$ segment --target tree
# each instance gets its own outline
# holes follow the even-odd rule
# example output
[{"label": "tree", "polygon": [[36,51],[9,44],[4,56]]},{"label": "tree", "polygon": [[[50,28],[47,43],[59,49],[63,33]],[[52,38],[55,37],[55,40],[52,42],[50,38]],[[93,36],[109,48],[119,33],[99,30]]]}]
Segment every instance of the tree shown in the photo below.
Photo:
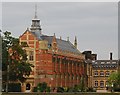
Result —
[{"label": "tree", "polygon": [[[33,65],[27,62],[27,55],[25,50],[24,47],[28,45],[25,43],[21,43],[20,45],[19,41],[20,40],[11,36],[11,33],[6,31],[6,32],[3,33],[4,35],[2,39],[2,69],[4,72],[3,77],[3,81],[6,81],[6,76],[9,76],[9,81],[17,82],[16,81],[24,82],[26,79],[30,74],[30,73],[32,70]],[[7,75],[6,71],[7,73],[7,66],[9,66],[9,70],[8,75]]]},{"label": "tree", "polygon": [[108,81],[108,86],[111,87],[113,86],[114,90],[116,88],[120,88],[120,72],[114,72],[109,76]]}]

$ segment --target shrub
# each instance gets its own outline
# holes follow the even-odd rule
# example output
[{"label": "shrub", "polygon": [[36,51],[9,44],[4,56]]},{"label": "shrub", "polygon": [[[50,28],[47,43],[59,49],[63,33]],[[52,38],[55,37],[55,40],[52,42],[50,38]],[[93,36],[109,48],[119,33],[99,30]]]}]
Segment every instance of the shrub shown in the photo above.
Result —
[{"label": "shrub", "polygon": [[50,92],[50,87],[47,87],[46,90],[46,92]]},{"label": "shrub", "polygon": [[44,83],[39,83],[37,86],[37,90],[41,92],[47,91],[46,90],[47,86],[47,83],[43,82]]},{"label": "shrub", "polygon": [[89,87],[85,89],[87,90],[85,91],[90,92],[96,92],[96,89],[91,87]]},{"label": "shrub", "polygon": [[57,90],[57,92],[64,92],[64,88],[60,87],[58,87]]},{"label": "shrub", "polygon": [[115,93],[116,92],[120,92],[120,88],[119,87],[115,87],[117,88],[114,88]]},{"label": "shrub", "polygon": [[8,91],[11,92],[21,92],[21,84],[19,83],[9,83],[8,87]]},{"label": "shrub", "polygon": [[37,87],[34,87],[32,92],[37,92]]}]

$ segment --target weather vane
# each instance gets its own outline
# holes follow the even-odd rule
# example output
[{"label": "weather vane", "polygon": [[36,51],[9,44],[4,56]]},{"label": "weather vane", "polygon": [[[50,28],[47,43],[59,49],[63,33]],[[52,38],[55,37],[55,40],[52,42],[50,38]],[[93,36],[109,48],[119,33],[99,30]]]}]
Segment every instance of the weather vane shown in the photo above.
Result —
[{"label": "weather vane", "polygon": [[37,18],[37,4],[35,4],[35,18]]}]

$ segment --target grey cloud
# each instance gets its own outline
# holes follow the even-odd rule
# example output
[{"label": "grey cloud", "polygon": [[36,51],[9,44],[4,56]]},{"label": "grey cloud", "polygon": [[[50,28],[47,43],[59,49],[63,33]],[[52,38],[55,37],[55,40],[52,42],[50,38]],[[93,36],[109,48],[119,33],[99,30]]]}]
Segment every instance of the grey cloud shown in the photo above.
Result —
[{"label": "grey cloud", "polygon": [[[84,2],[80,3],[37,3],[38,7],[38,18],[40,18],[43,31],[42,30],[43,33],[49,35],[53,35],[55,32],[57,37],[63,36],[62,37],[62,39],[67,39],[68,35],[70,37],[70,41],[74,43],[74,36],[77,35],[78,41],[78,48],[82,51],[90,49],[94,51],[94,53],[98,53],[100,59],[104,59],[108,58],[109,52],[113,51],[115,58],[117,58],[117,51],[118,53],[117,46],[117,38],[118,40],[117,33],[118,33],[117,28],[117,14],[117,7],[118,7],[117,3],[104,3],[106,2],[100,3],[87,3]],[[10,30],[14,36],[19,36],[24,32],[27,27],[30,27],[31,23],[31,20],[34,16],[34,7],[35,3],[3,3],[3,30]]]}]

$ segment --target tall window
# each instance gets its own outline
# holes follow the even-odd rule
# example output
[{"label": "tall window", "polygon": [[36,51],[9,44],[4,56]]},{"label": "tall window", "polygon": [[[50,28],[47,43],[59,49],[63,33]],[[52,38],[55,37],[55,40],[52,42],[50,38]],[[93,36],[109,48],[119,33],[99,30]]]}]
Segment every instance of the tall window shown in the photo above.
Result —
[{"label": "tall window", "polygon": [[29,54],[29,60],[32,61],[34,60],[34,56],[32,55],[34,55],[33,51],[30,51]]},{"label": "tall window", "polygon": [[98,81],[95,81],[95,87],[98,87]]},{"label": "tall window", "polygon": [[104,81],[100,81],[100,86],[101,88],[104,87]]},{"label": "tall window", "polygon": [[100,76],[104,76],[104,72],[102,71],[100,71]]},{"label": "tall window", "polygon": [[98,76],[98,71],[94,71],[94,76]]}]

